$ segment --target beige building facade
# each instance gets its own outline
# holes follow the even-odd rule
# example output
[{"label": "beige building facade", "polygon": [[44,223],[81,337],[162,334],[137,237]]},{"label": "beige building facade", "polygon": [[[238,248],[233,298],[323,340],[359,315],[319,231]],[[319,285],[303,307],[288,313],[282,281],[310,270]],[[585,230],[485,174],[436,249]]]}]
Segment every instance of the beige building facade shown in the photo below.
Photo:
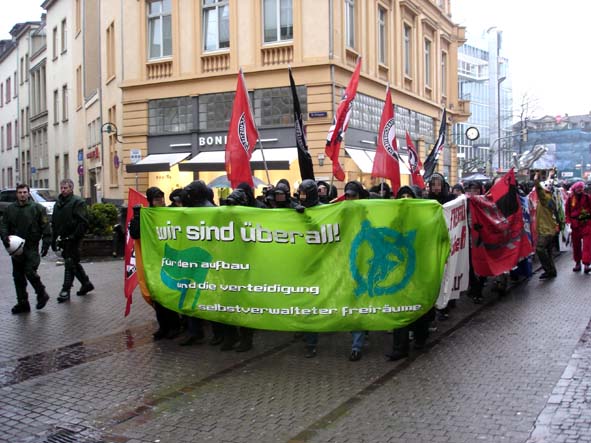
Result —
[{"label": "beige building facade", "polygon": [[[358,57],[362,57],[361,78],[341,156],[347,179],[371,184],[371,160],[387,84],[396,105],[399,147],[405,148],[404,133],[408,130],[424,157],[435,141],[443,106],[447,107],[449,122],[461,121],[469,116],[469,103],[457,99],[457,49],[464,41],[464,29],[451,22],[448,2],[425,0],[328,0],[225,1],[163,0],[155,1],[125,2],[123,14],[125,24],[123,52],[122,101],[122,125],[117,125],[122,143],[122,161],[128,171],[123,180],[125,187],[137,186],[141,191],[152,185],[160,186],[166,193],[198,177],[208,182],[223,173],[223,152],[238,69],[243,69],[265,154],[271,159],[270,181],[274,183],[280,178],[288,178],[293,185],[299,181],[299,170],[294,154],[293,120],[287,68],[292,67],[306,121],[307,138],[318,179],[331,179],[331,162],[324,157],[325,138],[342,92],[349,80]],[[451,179],[458,176],[455,154],[447,150],[439,162],[439,169]],[[257,169],[252,173],[264,182],[268,181],[265,171]]]}]

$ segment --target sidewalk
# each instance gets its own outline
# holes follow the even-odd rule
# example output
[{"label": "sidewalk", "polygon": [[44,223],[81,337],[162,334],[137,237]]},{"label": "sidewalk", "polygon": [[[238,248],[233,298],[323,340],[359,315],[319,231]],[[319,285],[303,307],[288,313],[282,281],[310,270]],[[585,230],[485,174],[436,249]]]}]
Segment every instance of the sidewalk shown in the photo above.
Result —
[{"label": "sidewalk", "polygon": [[[245,354],[224,353],[208,345],[180,347],[177,340],[151,342],[151,332],[156,328],[151,309],[137,295],[129,318],[123,320],[122,262],[91,263],[85,266],[98,290],[85,297],[74,297],[68,305],[57,305],[54,298],[46,310],[18,318],[3,310],[0,314],[0,381],[0,441],[45,442],[49,436],[71,438],[63,441],[148,442],[275,442],[279,441],[356,442],[455,442],[490,441],[525,442],[530,437],[539,415],[547,406],[591,317],[588,295],[591,276],[573,275],[569,258],[563,255],[558,261],[559,278],[541,283],[536,276],[526,285],[519,285],[502,299],[488,293],[482,306],[462,297],[448,321],[439,322],[426,350],[394,364],[383,357],[390,350],[392,335],[373,331],[360,362],[348,362],[351,340],[349,333],[321,334],[317,359],[303,359],[304,345],[290,333],[256,332],[254,350]],[[55,298],[63,268],[44,262],[42,275]],[[15,295],[5,274],[0,281],[0,302],[9,310]],[[584,428],[575,421],[568,431]]]}]

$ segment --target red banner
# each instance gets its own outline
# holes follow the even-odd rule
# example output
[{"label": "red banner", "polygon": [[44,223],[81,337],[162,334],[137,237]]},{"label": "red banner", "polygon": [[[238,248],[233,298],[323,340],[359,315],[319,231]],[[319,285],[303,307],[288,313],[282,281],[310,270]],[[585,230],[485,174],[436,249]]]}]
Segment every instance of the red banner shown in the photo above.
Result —
[{"label": "red banner", "polygon": [[136,256],[134,246],[134,241],[130,236],[128,227],[130,222],[133,217],[133,207],[138,204],[147,207],[148,203],[147,198],[132,188],[129,188],[128,197],[128,207],[126,217],[126,239],[124,261],[124,294],[126,299],[125,316],[129,315],[132,302],[132,295],[134,290],[138,284],[138,280],[136,262]]},{"label": "red banner", "polygon": [[388,87],[385,103],[383,110],[379,127],[376,151],[373,164],[372,173],[372,177],[378,177],[390,179],[392,192],[395,196],[400,187],[400,167],[399,163],[400,159],[396,140],[394,112],[390,91]]},{"label": "red banner", "polygon": [[225,166],[227,175],[233,189],[242,182],[245,182],[254,188],[250,163],[251,156],[255,148],[258,137],[258,133],[251,112],[250,105],[242,71],[240,70],[238,77],[237,87],[234,99],[232,113],[229,126],[225,151]]},{"label": "red banner", "polygon": [[345,180],[345,174],[341,167],[338,159],[340,150],[340,146],[347,128],[352,109],[352,102],[356,94],[360,76],[361,62],[361,58],[359,56],[355,70],[345,91],[342,97],[331,126],[328,133],[326,142],[325,153],[332,161],[332,168],[334,177],[341,181]]},{"label": "red banner", "polygon": [[497,276],[509,271],[517,266],[518,262],[532,254],[534,249],[525,229],[521,204],[517,193],[514,172],[512,170],[499,180],[485,196],[470,196],[471,231],[472,265],[476,274],[480,276]]}]

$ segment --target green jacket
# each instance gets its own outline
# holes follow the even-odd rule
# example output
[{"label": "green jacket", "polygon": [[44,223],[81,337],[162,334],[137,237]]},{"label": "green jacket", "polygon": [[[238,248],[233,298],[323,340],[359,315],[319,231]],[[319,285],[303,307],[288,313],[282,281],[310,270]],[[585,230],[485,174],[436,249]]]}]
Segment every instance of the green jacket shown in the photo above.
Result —
[{"label": "green jacket", "polygon": [[559,229],[559,223],[557,219],[558,212],[558,206],[553,194],[544,190],[539,182],[535,182],[535,187],[539,202],[536,209],[536,226],[538,235],[546,236],[551,235],[555,235]]},{"label": "green jacket", "polygon": [[7,207],[4,213],[0,227],[0,236],[5,237],[11,235],[17,235],[25,240],[25,247],[29,248],[38,249],[38,245],[40,240],[48,244],[51,240],[51,229],[45,207],[31,200],[22,205],[16,202]]},{"label": "green jacket", "polygon": [[53,239],[56,240],[58,236],[62,239],[71,239],[78,240],[82,239],[88,228],[88,216],[87,207],[85,201],[80,197],[73,194],[64,198],[61,194],[53,209],[52,221]]}]

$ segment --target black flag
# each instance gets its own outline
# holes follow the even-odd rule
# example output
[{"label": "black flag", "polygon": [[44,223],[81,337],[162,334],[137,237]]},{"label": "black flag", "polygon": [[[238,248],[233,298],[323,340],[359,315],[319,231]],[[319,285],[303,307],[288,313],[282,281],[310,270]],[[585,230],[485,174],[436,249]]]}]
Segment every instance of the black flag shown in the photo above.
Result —
[{"label": "black flag", "polygon": [[290,67],[288,69],[293,99],[294,113],[295,137],[298,155],[299,164],[301,179],[310,179],[315,180],[313,169],[312,159],[309,152],[304,132],[303,121],[298,97],[295,84]]},{"label": "black flag", "polygon": [[425,182],[428,182],[430,178],[434,172],[438,161],[439,156],[444,147],[445,142],[446,130],[446,109],[444,109],[441,121],[438,137],[433,148],[426,159],[424,163],[424,170],[423,177]]}]

